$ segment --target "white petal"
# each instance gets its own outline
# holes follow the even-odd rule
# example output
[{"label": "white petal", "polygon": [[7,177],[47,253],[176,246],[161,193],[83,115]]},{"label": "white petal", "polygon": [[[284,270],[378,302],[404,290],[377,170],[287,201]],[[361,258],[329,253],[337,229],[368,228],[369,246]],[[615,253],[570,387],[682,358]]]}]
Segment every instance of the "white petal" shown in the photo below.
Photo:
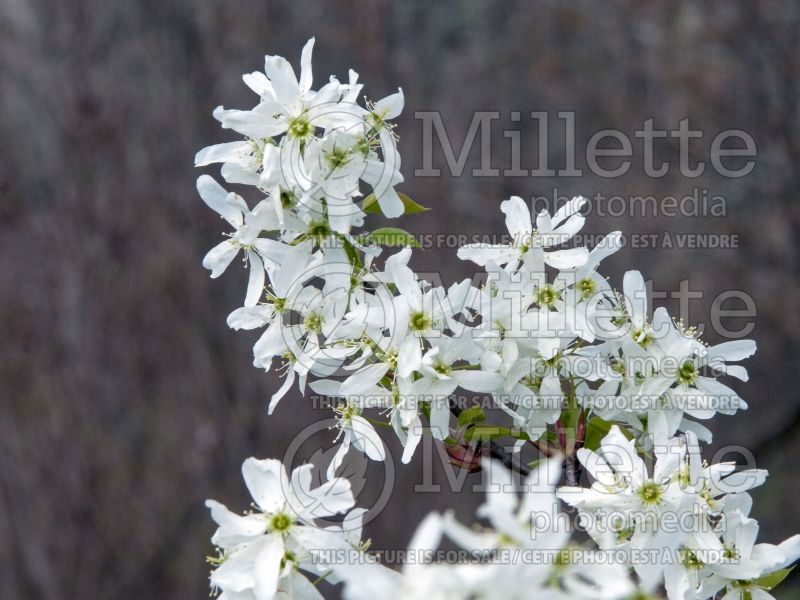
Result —
[{"label": "white petal", "polygon": [[286,578],[288,581],[286,596],[287,600],[291,597],[291,600],[324,600],[324,598],[315,585],[298,571],[294,571]]},{"label": "white petal", "polygon": [[398,353],[398,375],[403,378],[409,377],[411,373],[419,369],[422,361],[422,355],[419,340],[413,337],[408,337],[401,346]]},{"label": "white petal", "polygon": [[736,341],[725,342],[709,348],[707,356],[708,360],[719,359],[733,362],[742,360],[751,356],[756,352],[756,343],[752,340],[734,340]]},{"label": "white petal", "polygon": [[210,250],[205,256],[203,260],[203,266],[211,271],[211,278],[217,278],[222,274],[233,260],[239,251],[238,245],[227,238],[222,242]]},{"label": "white petal", "polygon": [[274,109],[266,104],[262,104],[250,111],[228,110],[220,112],[219,116],[223,128],[234,130],[253,139],[270,138],[281,133],[285,130],[285,120],[274,118]]},{"label": "white petal", "polygon": [[260,460],[253,458],[249,458],[243,462],[242,471],[246,486],[257,505],[265,512],[274,512],[284,504],[285,493],[288,489],[288,479],[284,468],[280,461],[273,459]]},{"label": "white petal", "polygon": [[334,478],[313,489],[311,487],[313,465],[306,464],[294,470],[292,474],[292,489],[296,500],[293,504],[293,508],[298,514],[307,519],[312,519],[324,517],[347,511],[354,505],[354,499],[350,483],[346,478]]},{"label": "white petal", "polygon": [[557,227],[566,219],[572,215],[576,215],[587,202],[587,199],[581,196],[578,196],[573,198],[558,209],[552,218],[552,226]]},{"label": "white petal", "polygon": [[396,286],[411,310],[422,310],[422,293],[418,282],[412,270],[406,266],[400,265],[393,265],[387,268]]},{"label": "white petal", "polygon": [[503,265],[512,261],[520,258],[520,252],[516,247],[505,245],[495,245],[479,243],[465,245],[459,248],[457,252],[457,257],[462,260],[468,260],[482,266],[486,266],[490,261],[498,265]]},{"label": "white petal", "polygon": [[564,270],[573,269],[581,266],[587,262],[589,255],[587,248],[580,247],[546,252],[544,254],[544,262],[548,265],[559,270]]},{"label": "white petal", "polygon": [[222,162],[235,161],[250,153],[252,147],[248,142],[242,141],[236,141],[209,146],[198,151],[195,157],[195,167],[204,166],[209,164]]},{"label": "white petal", "polygon": [[375,104],[375,112],[383,119],[392,119],[398,116],[402,111],[404,104],[404,98],[402,89],[398,88],[398,92],[382,99]]},{"label": "white petal", "polygon": [[281,386],[272,396],[268,408],[268,414],[272,414],[277,404],[285,395],[291,387],[294,382],[295,376],[295,371],[291,368],[287,373]]},{"label": "white petal", "polygon": [[312,65],[312,54],[315,41],[315,37],[311,37],[302,49],[301,58],[301,72],[299,84],[301,94],[308,92],[311,88],[313,82]]},{"label": "white petal", "polygon": [[265,71],[270,80],[275,94],[276,100],[284,106],[291,107],[299,101],[301,93],[297,79],[293,69],[289,63],[285,58],[278,56],[267,56],[265,60]]},{"label": "white petal", "polygon": [[376,196],[380,207],[384,215],[389,218],[395,218],[401,216],[404,212],[404,206],[401,199],[393,187],[389,186],[385,186],[384,190],[378,190],[382,193]]},{"label": "white petal", "polygon": [[435,549],[440,543],[442,532],[442,520],[439,514],[435,513],[429,513],[417,528],[409,544],[409,553],[416,553],[414,555],[418,555],[420,551],[427,551]]},{"label": "white petal", "polygon": [[244,306],[247,307],[252,307],[256,305],[262,294],[264,288],[265,276],[264,268],[260,258],[254,251],[248,250],[249,275],[248,284]]},{"label": "white petal", "polygon": [[234,227],[238,229],[243,223],[243,217],[242,212],[247,210],[247,206],[239,196],[234,194],[230,194],[218,183],[211,177],[207,175],[201,175],[198,179],[196,184],[199,195],[207,205],[218,213],[224,218]]},{"label": "white petal", "polygon": [[406,464],[410,461],[421,438],[422,432],[422,426],[418,417],[412,421],[407,430],[407,437],[401,461],[402,463]]},{"label": "white petal", "polygon": [[246,85],[257,94],[261,96],[274,96],[274,91],[264,72],[257,71],[257,72],[248,73],[243,75],[242,78]]},{"label": "white petal", "polygon": [[219,525],[220,529],[215,535],[213,542],[218,543],[225,544],[225,538],[250,537],[264,533],[266,526],[266,521],[258,515],[238,515],[232,512],[220,503],[213,500],[206,500],[205,506],[210,509],[212,519]]},{"label": "white petal", "polygon": [[779,566],[779,568],[784,568],[792,564],[800,558],[800,534],[796,534],[778,545],[779,550],[784,554],[784,561]]},{"label": "white petal", "polygon": [[385,363],[375,363],[361,369],[354,373],[343,382],[338,394],[347,397],[362,394],[376,385],[383,377],[389,369],[389,365]]},{"label": "white petal", "polygon": [[457,382],[459,386],[467,390],[480,393],[490,393],[498,391],[501,387],[503,383],[503,377],[498,373],[484,371],[468,370],[461,370],[451,372],[452,378]]},{"label": "white petal", "polygon": [[227,319],[227,325],[231,328],[237,330],[243,329],[248,330],[256,329],[264,326],[270,321],[273,315],[273,311],[271,307],[267,306],[259,306],[255,307],[241,307],[231,312]]},{"label": "white petal", "polygon": [[272,600],[277,590],[280,573],[281,561],[284,555],[284,547],[282,537],[278,535],[271,535],[269,540],[260,551],[255,560],[254,579],[254,585],[253,594],[257,600]]},{"label": "white petal", "polygon": [[510,199],[501,203],[501,211],[506,215],[505,222],[509,233],[514,237],[516,242],[521,243],[526,242],[525,237],[530,236],[532,229],[531,216],[529,208],[522,198],[513,195]]},{"label": "white petal", "polygon": [[359,416],[354,416],[351,420],[351,427],[359,442],[358,446],[371,460],[382,461],[386,458],[382,440],[373,427],[367,420]]},{"label": "white petal", "polygon": [[646,316],[647,301],[646,288],[644,280],[640,272],[631,270],[625,273],[623,280],[624,299],[628,312],[635,327],[642,327]]}]

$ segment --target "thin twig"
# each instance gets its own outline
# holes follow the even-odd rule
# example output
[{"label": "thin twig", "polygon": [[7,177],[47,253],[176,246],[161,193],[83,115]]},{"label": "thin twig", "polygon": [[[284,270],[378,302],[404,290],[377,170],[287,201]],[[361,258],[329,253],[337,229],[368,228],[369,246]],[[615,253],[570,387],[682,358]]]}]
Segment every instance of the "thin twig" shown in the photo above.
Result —
[{"label": "thin twig", "polygon": [[[530,468],[526,465],[519,462],[514,458],[514,454],[507,450],[495,441],[490,440],[488,446],[488,455],[491,457],[501,461],[504,466],[510,470],[518,473],[524,477],[530,474]],[[451,397],[449,401],[450,412],[457,417],[461,414],[462,410],[456,403],[455,399]],[[482,443],[478,442],[479,446]]]}]

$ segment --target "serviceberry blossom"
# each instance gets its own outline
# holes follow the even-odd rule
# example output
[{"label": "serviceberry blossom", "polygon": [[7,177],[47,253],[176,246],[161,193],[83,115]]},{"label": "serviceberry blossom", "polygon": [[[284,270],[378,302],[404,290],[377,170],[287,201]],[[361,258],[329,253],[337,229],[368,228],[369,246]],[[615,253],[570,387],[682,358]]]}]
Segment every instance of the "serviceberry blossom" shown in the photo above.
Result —
[{"label": "serviceberry blossom", "polygon": [[[748,409],[736,388],[749,377],[740,362],[757,351],[752,339],[709,343],[698,330],[651,303],[644,273],[629,269],[619,283],[607,279],[600,270],[623,244],[622,232],[613,230],[589,247],[579,244],[587,200],[580,196],[534,214],[521,195],[500,202],[509,239],[505,244],[467,244],[455,254],[480,268],[473,278],[444,283],[420,277],[412,268],[417,238],[398,227],[364,228],[369,219],[392,218],[428,210],[395,188],[403,183],[395,120],[405,105],[402,90],[374,102],[363,98],[364,85],[352,69],[342,81],[332,75],[315,89],[311,66],[313,38],[302,49],[299,75],[284,57],[266,56],[264,70],[243,76],[259,100],[248,110],[218,108],[213,112],[224,128],[240,137],[199,151],[196,166],[220,165],[224,182],[241,186],[231,193],[208,174],[197,179],[199,197],[224,220],[223,238],[202,261],[216,279],[240,256],[249,274],[243,305],[231,307],[230,328],[261,331],[253,346],[253,365],[283,379],[265,403],[267,413],[294,410],[308,390],[328,399],[331,449],[328,465],[303,465],[288,475],[279,461],[247,459],[242,471],[254,501],[253,511],[239,516],[213,500],[207,503],[219,528],[211,540],[221,553],[212,561],[211,587],[227,600],[321,597],[316,582],[342,583],[345,599],[380,598],[521,598],[622,600],[665,596],[669,600],[766,599],[800,556],[800,536],[778,544],[758,543],[749,490],[766,482],[767,471],[702,460],[702,444],[712,440],[704,421]],[[409,549],[411,559],[397,571],[379,563],[360,539],[368,507],[356,508],[345,459],[361,453],[376,464],[391,458],[384,433],[402,446],[401,463],[420,459],[420,442],[427,437],[464,473],[484,473],[487,495],[474,528],[461,525],[450,512],[430,514],[420,525]],[[436,552],[448,543],[462,550],[464,560],[438,560]],[[316,472],[325,472],[327,479],[314,486]],[[589,536],[573,535],[576,524]]]},{"label": "serviceberry blossom", "polygon": [[330,570],[328,566],[312,559],[311,552],[326,549],[348,549],[352,547],[350,540],[341,527],[316,525],[317,520],[350,510],[355,504],[348,480],[334,478],[317,487],[312,487],[312,464],[304,465],[293,471],[289,478],[281,462],[273,459],[259,460],[250,457],[242,466],[243,477],[254,502],[254,511],[241,515],[235,514],[213,499],[205,502],[218,526],[211,542],[220,549],[220,556],[208,559],[214,566],[210,579],[212,588],[221,591],[221,598],[267,600],[278,597],[321,598],[315,587],[300,571],[310,574],[316,579]]}]

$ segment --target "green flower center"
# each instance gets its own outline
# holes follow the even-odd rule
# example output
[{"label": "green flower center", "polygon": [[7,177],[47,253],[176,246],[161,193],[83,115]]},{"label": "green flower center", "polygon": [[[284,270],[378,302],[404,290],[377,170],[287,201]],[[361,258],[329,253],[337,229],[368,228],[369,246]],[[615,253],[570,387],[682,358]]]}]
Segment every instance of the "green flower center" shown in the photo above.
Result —
[{"label": "green flower center", "polygon": [[677,381],[682,384],[686,385],[690,385],[694,383],[697,377],[697,369],[692,361],[686,361],[681,366],[678,371]]},{"label": "green flower center", "polygon": [[282,208],[287,208],[291,206],[294,202],[296,198],[293,192],[287,191],[280,191],[280,198]]},{"label": "green flower center", "polygon": [[346,404],[340,404],[337,408],[335,412],[338,412],[342,421],[347,423],[351,421],[353,417],[362,414],[358,406]]},{"label": "green flower center", "polygon": [[340,167],[344,166],[350,159],[350,151],[347,149],[334,147],[327,155],[326,159],[331,170],[335,170]]},{"label": "green flower center", "polygon": [[310,235],[321,239],[326,237],[330,235],[331,231],[329,225],[324,222],[313,222],[309,225],[308,232]]},{"label": "green flower center", "polygon": [[730,547],[725,547],[723,554],[724,558],[734,561],[738,561],[740,558],[740,552],[736,548]]},{"label": "green flower center", "polygon": [[642,328],[634,328],[631,332],[631,337],[644,348],[646,348],[651,345],[654,341],[653,335]]},{"label": "green flower center", "polygon": [[263,163],[264,155],[264,149],[266,140],[259,141],[253,139],[249,139],[252,149],[252,155],[256,162],[260,165]]},{"label": "green flower center", "polygon": [[536,300],[539,305],[548,307],[553,305],[561,298],[560,292],[553,286],[548,284],[536,289]]},{"label": "green flower center", "polygon": [[355,146],[355,150],[360,153],[365,157],[369,155],[371,149],[369,140],[364,136],[360,136],[357,141]]},{"label": "green flower center", "polygon": [[319,314],[315,313],[309,313],[304,319],[304,325],[306,329],[310,332],[315,333],[320,333],[322,326],[322,318]]},{"label": "green flower center", "polygon": [[313,128],[308,119],[302,116],[298,116],[290,121],[287,132],[289,136],[298,139],[304,139],[310,136],[313,132]]},{"label": "green flower center", "polygon": [[660,504],[663,502],[663,491],[662,486],[654,482],[645,482],[639,489],[637,493],[641,501],[645,505],[652,506]]},{"label": "green flower center", "polygon": [[681,561],[684,566],[689,569],[698,569],[704,566],[704,564],[697,556],[693,551],[686,549],[681,552]]},{"label": "green flower center", "polygon": [[679,471],[677,475],[677,480],[683,489],[684,488],[690,485],[691,481],[691,477],[690,472],[688,466],[683,466]]},{"label": "green flower center", "polygon": [[288,515],[284,513],[276,513],[271,517],[269,525],[269,529],[272,531],[283,532],[287,531],[291,526],[293,522],[292,518]]},{"label": "green flower center", "polygon": [[278,298],[274,298],[272,303],[273,305],[273,309],[279,314],[284,312],[286,300],[283,298]]},{"label": "green flower center", "polygon": [[626,368],[625,363],[621,360],[615,358],[610,361],[610,367],[613,372],[619,375],[624,375],[626,372]]},{"label": "green flower center", "polygon": [[593,296],[597,290],[597,286],[594,280],[590,278],[584,278],[577,282],[577,287],[581,295],[581,300],[586,300]]},{"label": "green flower center", "polygon": [[415,311],[410,314],[409,321],[409,326],[412,331],[421,332],[428,330],[432,325],[432,320],[424,311]]},{"label": "green flower center", "polygon": [[439,374],[443,375],[447,375],[450,371],[450,366],[442,362],[437,362],[434,366],[434,370]]},{"label": "green flower center", "polygon": [[384,354],[382,360],[389,365],[391,370],[396,370],[397,368],[398,353],[393,350]]}]

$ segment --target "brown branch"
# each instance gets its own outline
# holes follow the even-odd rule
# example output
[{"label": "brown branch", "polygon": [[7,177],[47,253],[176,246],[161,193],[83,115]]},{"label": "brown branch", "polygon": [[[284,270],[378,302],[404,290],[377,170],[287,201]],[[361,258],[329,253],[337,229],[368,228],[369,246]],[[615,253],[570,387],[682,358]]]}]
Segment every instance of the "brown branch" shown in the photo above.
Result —
[{"label": "brown branch", "polygon": [[[484,449],[489,456],[500,461],[505,467],[514,472],[516,472],[525,477],[529,476],[531,469],[526,465],[521,463],[515,459],[514,454],[510,452],[493,440],[489,440],[488,445],[484,445],[480,440],[475,443]],[[462,408],[458,407],[454,398],[450,398],[449,405],[451,413],[457,417],[462,413]]]},{"label": "brown branch", "polygon": [[580,467],[575,453],[571,453],[564,459],[564,465],[565,477],[567,486],[574,487],[578,487],[581,474]]}]

